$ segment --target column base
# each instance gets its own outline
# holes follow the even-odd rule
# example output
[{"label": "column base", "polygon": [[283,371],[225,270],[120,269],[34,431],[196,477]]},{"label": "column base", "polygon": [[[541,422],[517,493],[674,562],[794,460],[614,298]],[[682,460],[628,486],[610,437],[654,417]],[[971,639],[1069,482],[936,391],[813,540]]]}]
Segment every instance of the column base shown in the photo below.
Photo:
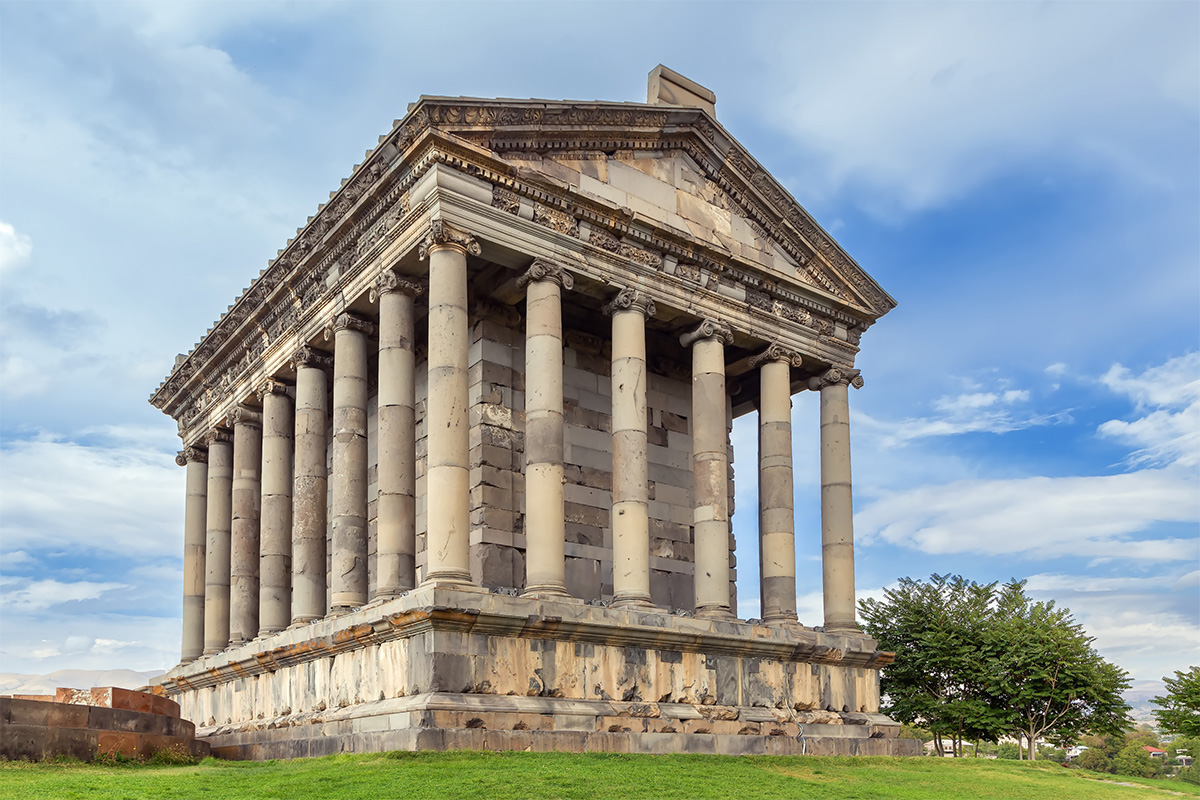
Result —
[{"label": "column base", "polygon": [[652,601],[648,594],[628,594],[615,596],[611,604],[611,608],[646,609],[656,609],[658,608]]},{"label": "column base", "polygon": [[256,638],[261,639],[281,632],[286,629],[282,627],[275,627],[271,628],[260,629]]},{"label": "column base", "polygon": [[479,588],[472,579],[469,571],[447,570],[441,572],[431,573],[420,584],[418,588],[422,589],[429,588]]},{"label": "column base", "polygon": [[800,624],[796,615],[786,615],[763,617],[763,624],[772,627],[784,627],[788,628],[793,627],[800,628],[805,627]]},{"label": "column base", "polygon": [[857,625],[855,621],[844,621],[840,622],[832,621],[826,621],[824,628],[825,632],[842,635],[866,635]]},{"label": "column base", "polygon": [[709,607],[697,608],[692,615],[696,618],[720,620],[735,620],[736,616],[731,611],[728,607],[721,606]]},{"label": "column base", "polygon": [[228,646],[224,646],[222,647],[209,647],[204,650],[201,658],[205,657],[218,654],[224,651]]},{"label": "column base", "polygon": [[520,596],[525,598],[540,599],[567,599],[573,597],[566,591],[565,586],[556,584],[542,584],[526,587]]},{"label": "column base", "polygon": [[287,628],[288,631],[309,625],[323,618],[319,616],[307,616],[294,619]]}]

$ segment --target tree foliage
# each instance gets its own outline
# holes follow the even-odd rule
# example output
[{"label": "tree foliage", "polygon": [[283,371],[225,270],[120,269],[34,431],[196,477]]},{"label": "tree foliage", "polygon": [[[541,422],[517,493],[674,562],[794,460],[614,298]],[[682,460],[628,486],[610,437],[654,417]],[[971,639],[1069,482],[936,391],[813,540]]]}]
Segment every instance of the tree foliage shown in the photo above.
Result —
[{"label": "tree foliage", "polygon": [[1158,771],[1158,766],[1146,751],[1143,745],[1137,744],[1130,744],[1119,752],[1113,763],[1114,770],[1118,774],[1139,777],[1153,777]]},{"label": "tree foliage", "polygon": [[1063,745],[1086,733],[1119,733],[1130,724],[1121,694],[1129,685],[1128,675],[1099,656],[1092,647],[1092,640],[1066,609],[1049,602],[1035,602],[1025,594],[1023,582],[979,584],[957,576],[932,575],[928,583],[905,578],[881,600],[867,599],[859,604],[865,629],[880,642],[881,649],[895,651],[896,661],[884,668],[880,689],[886,697],[885,711],[900,721],[925,726],[935,735],[935,746],[943,753],[942,738],[949,738],[952,750],[958,754],[963,740],[996,741],[1003,734],[1025,738],[1030,759],[1037,757],[1034,743],[1041,737]]},{"label": "tree foliage", "polygon": [[1194,738],[1200,736],[1200,667],[1193,666],[1187,671],[1175,671],[1174,678],[1164,677],[1168,693],[1163,697],[1155,697],[1151,701],[1160,707],[1153,711],[1161,728],[1168,733]]}]

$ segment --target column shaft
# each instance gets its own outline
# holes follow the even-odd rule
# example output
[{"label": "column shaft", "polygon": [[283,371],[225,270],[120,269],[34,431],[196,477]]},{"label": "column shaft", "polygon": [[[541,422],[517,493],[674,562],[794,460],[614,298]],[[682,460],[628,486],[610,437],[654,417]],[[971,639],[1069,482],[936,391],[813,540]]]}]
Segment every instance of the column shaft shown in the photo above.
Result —
[{"label": "column shaft", "polygon": [[[852,501],[848,393],[848,375],[833,369],[822,378],[820,388],[821,492],[822,527],[822,567],[825,628],[832,631],[857,631],[855,604]],[[852,380],[861,385],[861,379],[854,375]]]},{"label": "column shaft", "polygon": [[261,533],[259,635],[266,635],[286,629],[291,619],[291,569],[293,422],[292,401],[282,384],[270,380],[262,393],[263,411]]},{"label": "column shaft", "polygon": [[230,635],[232,644],[241,644],[256,637],[259,629],[259,580],[262,445],[261,415],[243,408],[238,408],[229,416],[234,428],[232,499],[232,534]]},{"label": "column shaft", "polygon": [[614,606],[648,606],[652,604],[650,592],[647,403],[647,377],[645,331],[645,319],[655,313],[653,301],[631,289],[625,289],[605,308],[612,316],[611,413],[613,489],[611,519],[613,538],[613,574]]},{"label": "column shaft", "polygon": [[368,363],[366,334],[372,327],[355,317],[344,314],[339,316],[326,338],[334,338],[332,513],[331,611],[335,613],[364,605],[368,600],[367,537],[367,381]]},{"label": "column shaft", "polygon": [[377,575],[375,597],[384,598],[394,597],[415,586],[415,413],[414,295],[420,290],[417,285],[403,281],[389,271],[381,277],[379,285],[379,333]]},{"label": "column shaft", "polygon": [[230,623],[230,589],[232,501],[233,452],[231,436],[225,431],[215,431],[209,438],[209,464],[207,481],[204,627],[204,655],[219,653],[229,645]]},{"label": "column shaft", "polygon": [[205,568],[208,463],[205,451],[189,446],[177,456],[177,463],[186,464],[186,486],[184,548],[184,586],[183,595],[181,663],[189,663],[202,655],[204,650]]},{"label": "column shaft", "polygon": [[697,615],[722,617],[731,615],[728,500],[728,430],[725,382],[724,345],[729,335],[727,329],[706,321],[693,333],[684,337],[686,345],[691,344],[693,364],[692,396],[693,483],[695,562],[695,598]]},{"label": "column shaft", "polygon": [[521,280],[527,287],[526,349],[525,353],[526,377],[525,470],[526,595],[566,595],[565,566],[563,367],[561,292],[560,283],[570,289],[573,279],[559,266],[536,260]]},{"label": "column shaft", "polygon": [[782,352],[772,353],[773,347],[762,358],[760,369],[759,440],[759,536],[761,617],[767,624],[796,622],[796,577],[794,531],[794,503],[791,412],[791,365],[800,359]]},{"label": "column shaft", "polygon": [[426,427],[427,433],[427,570],[424,583],[470,584],[471,580],[469,559],[468,360],[468,330],[466,254],[470,244],[455,243],[444,227],[436,227],[423,249],[429,260],[428,366]]},{"label": "column shaft", "polygon": [[326,370],[328,357],[303,347],[296,355],[294,363],[297,375],[295,421],[292,539],[292,623],[300,624],[324,617],[326,613],[327,576],[326,559],[328,470],[327,464],[328,430],[328,380]]}]

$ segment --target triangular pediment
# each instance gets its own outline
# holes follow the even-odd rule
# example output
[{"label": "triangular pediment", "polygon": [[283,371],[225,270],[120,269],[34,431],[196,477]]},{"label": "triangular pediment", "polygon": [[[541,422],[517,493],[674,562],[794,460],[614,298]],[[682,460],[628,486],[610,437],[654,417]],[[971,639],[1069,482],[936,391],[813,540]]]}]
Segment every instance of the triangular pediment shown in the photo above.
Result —
[{"label": "triangular pediment", "polygon": [[493,152],[527,178],[545,180],[692,237],[742,261],[756,262],[781,283],[806,287],[873,320],[895,307],[895,302],[746,150],[703,110],[628,103],[571,103],[540,101],[494,101],[459,98],[422,98],[409,118]]}]

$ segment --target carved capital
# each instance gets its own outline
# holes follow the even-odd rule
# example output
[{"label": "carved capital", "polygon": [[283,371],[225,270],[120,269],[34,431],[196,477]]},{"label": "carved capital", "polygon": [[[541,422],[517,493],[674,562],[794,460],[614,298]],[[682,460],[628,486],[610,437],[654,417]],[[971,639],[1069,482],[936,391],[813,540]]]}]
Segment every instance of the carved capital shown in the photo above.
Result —
[{"label": "carved capital", "polygon": [[655,317],[656,309],[653,299],[644,293],[630,287],[625,287],[609,302],[603,306],[603,312],[610,316],[620,311],[631,310],[638,311],[648,318]]},{"label": "carved capital", "polygon": [[774,342],[769,345],[765,351],[749,359],[749,368],[754,369],[764,363],[778,361],[784,361],[792,367],[798,367],[802,365],[802,357],[794,351],[785,349],[780,343]]},{"label": "carved capital", "polygon": [[261,412],[242,406],[236,406],[227,413],[226,422],[228,426],[247,425],[254,427],[261,427],[262,421],[262,416]]},{"label": "carved capital", "polygon": [[731,330],[720,322],[712,320],[703,320],[697,328],[680,336],[680,342],[686,348],[691,346],[697,342],[714,338],[724,345],[730,345],[733,341]]},{"label": "carved capital", "polygon": [[188,446],[177,453],[175,460],[178,466],[185,466],[189,463],[195,462],[202,463],[207,463],[207,451],[196,447]]},{"label": "carved capital", "polygon": [[261,401],[269,394],[286,394],[288,389],[288,385],[282,382],[272,378],[265,381],[256,391],[257,398]]},{"label": "carved capital", "polygon": [[370,290],[370,302],[376,302],[380,296],[394,292],[399,292],[415,298],[425,290],[420,283],[403,278],[390,270],[384,270]]},{"label": "carved capital", "polygon": [[370,336],[375,330],[374,324],[365,319],[349,313],[338,314],[331,325],[327,326],[324,332],[324,341],[333,341],[336,333],[345,330],[352,330]]},{"label": "carved capital", "polygon": [[809,377],[807,384],[809,389],[816,391],[826,387],[838,384],[844,384],[859,389],[865,384],[859,370],[834,367],[817,376]]},{"label": "carved capital", "polygon": [[332,357],[329,353],[307,346],[298,349],[292,357],[292,369],[297,370],[303,367],[326,369],[332,369]]},{"label": "carved capital", "polygon": [[481,248],[475,237],[468,233],[457,229],[440,219],[431,220],[430,230],[418,247],[419,258],[424,260],[432,250],[442,248],[451,248],[460,250],[465,254],[478,256],[481,252]]},{"label": "carved capital", "polygon": [[517,279],[516,284],[518,288],[523,288],[532,281],[553,281],[566,290],[572,290],[574,283],[574,277],[560,265],[537,257],[532,263],[528,270]]},{"label": "carved capital", "polygon": [[215,444],[226,443],[231,444],[233,440],[232,432],[223,428],[214,428],[205,435],[204,440],[210,447]]}]

